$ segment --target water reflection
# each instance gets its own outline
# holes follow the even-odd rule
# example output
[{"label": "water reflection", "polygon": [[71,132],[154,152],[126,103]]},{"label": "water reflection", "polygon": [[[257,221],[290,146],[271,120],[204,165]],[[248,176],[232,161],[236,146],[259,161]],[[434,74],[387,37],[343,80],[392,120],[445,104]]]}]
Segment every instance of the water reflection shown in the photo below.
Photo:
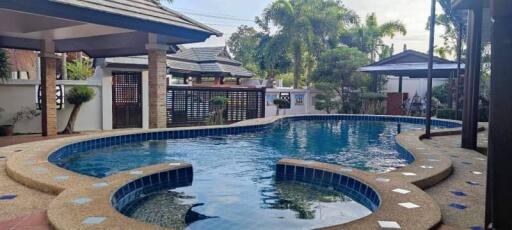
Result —
[{"label": "water reflection", "polygon": [[345,202],[350,201],[350,198],[336,191],[312,185],[295,182],[276,182],[275,186],[276,190],[275,196],[262,200],[262,204],[267,204],[264,208],[283,210],[290,210],[295,212],[298,219],[315,219],[316,215],[320,215],[318,218],[322,219],[322,209],[326,206],[323,204],[332,203]]}]

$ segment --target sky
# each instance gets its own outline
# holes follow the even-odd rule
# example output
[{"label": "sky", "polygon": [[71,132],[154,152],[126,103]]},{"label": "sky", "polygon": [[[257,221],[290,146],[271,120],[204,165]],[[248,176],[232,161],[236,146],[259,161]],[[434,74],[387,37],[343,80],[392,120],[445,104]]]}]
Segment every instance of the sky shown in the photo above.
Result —
[{"label": "sky", "polygon": [[[262,11],[274,0],[174,0],[174,2],[170,7],[184,14],[224,33],[224,37],[212,37],[204,43],[194,44],[188,46],[224,46],[226,41],[239,25],[247,25],[254,26],[254,18],[261,15]],[[392,39],[385,39],[386,44],[395,44],[395,52],[401,52],[405,43],[409,49],[414,49],[423,52],[428,51],[428,31],[425,29],[430,11],[430,0],[343,0],[343,4],[348,8],[354,10],[362,19],[369,13],[375,12],[380,23],[393,20],[401,20],[406,26],[409,33],[405,36],[398,35]],[[438,38],[436,43],[442,43]],[[438,30],[437,33],[443,33]],[[439,6],[437,10],[441,10]]]}]

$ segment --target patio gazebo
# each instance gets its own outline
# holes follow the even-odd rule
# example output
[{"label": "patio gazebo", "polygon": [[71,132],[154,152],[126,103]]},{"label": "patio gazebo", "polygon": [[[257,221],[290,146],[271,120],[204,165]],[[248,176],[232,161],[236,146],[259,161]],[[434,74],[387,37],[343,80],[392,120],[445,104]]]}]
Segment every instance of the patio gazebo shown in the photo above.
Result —
[{"label": "patio gazebo", "polygon": [[[358,71],[374,75],[399,76],[399,93],[402,93],[402,89],[403,77],[416,78],[427,78],[428,66],[428,55],[414,50],[407,50],[403,52],[366,66],[359,68]],[[433,78],[450,78],[456,76],[458,68],[456,62],[451,61],[438,57],[434,57],[434,65]],[[464,65],[461,65],[461,69],[464,70]]]},{"label": "patio gazebo", "polygon": [[186,84],[188,77],[195,78],[195,83],[202,84],[202,78],[214,78],[215,85],[220,85],[224,84],[224,78],[228,77],[236,79],[236,84],[240,86],[240,79],[252,78],[255,75],[243,67],[241,63],[233,59],[228,52],[226,47],[203,47],[189,48],[179,47],[179,51],[174,54],[168,56],[169,71],[173,76],[182,77]]},{"label": "patio gazebo", "polygon": [[57,135],[55,94],[56,82],[56,53],[74,52],[81,51],[94,58],[140,55],[147,54],[149,58],[149,85],[150,89],[149,102],[149,128],[163,128],[167,126],[166,113],[166,56],[171,45],[187,43],[201,42],[213,35],[221,36],[221,33],[195,21],[181,14],[164,7],[156,0],[131,1],[123,0],[118,1],[96,0],[89,1],[83,0],[2,0],[0,4],[0,47],[8,48],[38,50],[41,58],[42,112],[42,132],[44,136]]}]

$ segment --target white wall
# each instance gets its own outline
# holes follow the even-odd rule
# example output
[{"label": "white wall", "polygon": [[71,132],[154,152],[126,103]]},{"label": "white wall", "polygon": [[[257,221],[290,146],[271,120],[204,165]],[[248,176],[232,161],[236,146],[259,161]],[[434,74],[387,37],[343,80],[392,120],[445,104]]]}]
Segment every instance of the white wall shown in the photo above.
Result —
[{"label": "white wall", "polygon": [[[36,103],[35,99],[36,87],[40,82],[36,80],[13,80],[4,84],[0,84],[0,105],[5,111],[1,113],[0,124],[7,124],[14,114],[25,107],[32,108],[36,108]],[[102,93],[98,79],[93,78],[87,81],[71,81],[69,80],[57,81],[58,86],[63,84],[66,92],[75,85],[88,85],[95,90],[96,94],[95,98],[82,106],[81,110],[77,117],[75,129],[78,131],[88,131],[99,130],[102,128],[100,124],[102,119],[101,114],[101,101]],[[41,115],[30,121],[20,121],[15,128],[15,133],[41,133]],[[58,130],[62,131],[65,127],[73,107],[66,102],[64,108],[57,111],[57,120]]]},{"label": "white wall", "polygon": [[[427,89],[427,79],[413,79],[405,77],[403,79],[403,92],[405,93],[409,93],[410,98],[411,97],[418,93],[419,96],[423,97],[426,95]],[[384,92],[398,92],[399,84],[399,78],[397,77],[390,77],[392,76],[388,77],[388,81],[384,88],[385,88]],[[433,87],[435,87],[443,84],[447,82],[449,80],[447,79],[433,79]]]},{"label": "white wall", "polygon": [[[278,98],[280,93],[291,93],[291,108],[284,110],[280,110],[280,115],[290,115],[313,114],[323,113],[314,109],[314,102],[313,98],[314,94],[311,90],[303,89],[276,88],[266,89],[266,96],[265,101],[266,99],[265,116],[267,117],[276,116],[277,107],[273,104],[273,99]],[[304,103],[301,105],[296,104],[296,95],[304,95]],[[273,98],[271,101],[270,98]]]}]

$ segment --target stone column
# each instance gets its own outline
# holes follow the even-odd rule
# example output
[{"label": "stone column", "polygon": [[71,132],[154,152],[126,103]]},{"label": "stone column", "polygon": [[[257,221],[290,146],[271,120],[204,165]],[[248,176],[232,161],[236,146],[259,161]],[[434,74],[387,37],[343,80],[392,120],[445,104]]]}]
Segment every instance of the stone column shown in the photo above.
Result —
[{"label": "stone column", "polygon": [[41,60],[41,89],[42,93],[41,98],[41,106],[42,136],[56,136],[58,132],[57,127],[56,94],[56,65],[59,58],[54,52],[55,48],[54,42],[48,40],[42,42],[42,49],[40,54]]},{"label": "stone column", "polygon": [[169,47],[165,45],[155,44],[148,44],[147,47],[148,53],[149,91],[149,128],[167,128],[166,98],[167,88],[167,82],[166,77],[167,73],[166,54]]}]

